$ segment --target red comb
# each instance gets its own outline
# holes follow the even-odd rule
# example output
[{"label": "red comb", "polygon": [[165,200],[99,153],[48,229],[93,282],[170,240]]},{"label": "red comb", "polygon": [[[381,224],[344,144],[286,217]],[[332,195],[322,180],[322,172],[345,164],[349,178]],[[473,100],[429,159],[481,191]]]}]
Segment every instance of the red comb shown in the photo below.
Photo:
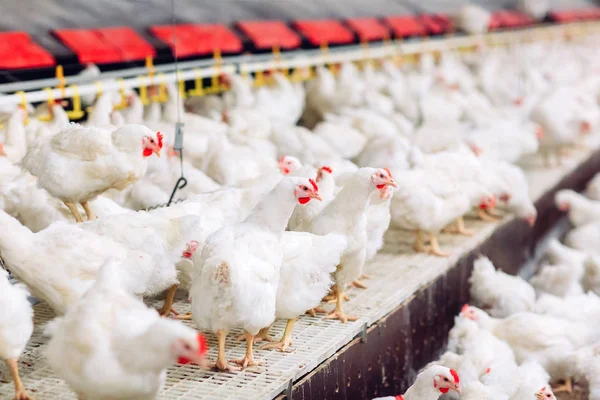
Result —
[{"label": "red comb", "polygon": [[391,171],[390,172],[389,168],[385,167],[387,168],[383,168],[388,174],[390,178],[393,178]]},{"label": "red comb", "polygon": [[544,387],[540,390],[542,391],[546,391],[546,387]]},{"label": "red comb", "polygon": [[163,146],[163,135],[159,132],[157,132],[158,145],[161,150]]},{"label": "red comb", "polygon": [[326,171],[331,174],[332,174],[332,168],[328,166],[323,166],[319,169]]},{"label": "red comb", "polygon": [[492,369],[488,367],[486,370],[485,374],[489,374],[491,370]]},{"label": "red comb", "polygon": [[318,193],[318,187],[314,180],[313,179],[309,179],[309,181],[311,184],[316,194],[317,191]]},{"label": "red comb", "polygon": [[457,371],[453,369],[450,369],[450,373],[453,377],[454,378],[454,382],[458,384],[460,381]]},{"label": "red comb", "polygon": [[461,310],[461,313],[466,313],[464,312],[468,311],[469,305],[468,303],[464,305],[463,306]]},{"label": "red comb", "polygon": [[[208,348],[207,346],[205,337],[201,334],[197,334],[198,349],[197,354],[202,356],[206,354]],[[190,362],[190,360],[184,357],[179,357],[178,359],[178,363],[183,365],[191,363]]]},{"label": "red comb", "polygon": [[281,156],[280,160],[279,158],[279,163],[283,163],[285,159],[286,156],[284,155],[285,156]]},{"label": "red comb", "polygon": [[395,395],[395,400],[404,400],[403,396],[401,395],[397,395],[396,397]]}]

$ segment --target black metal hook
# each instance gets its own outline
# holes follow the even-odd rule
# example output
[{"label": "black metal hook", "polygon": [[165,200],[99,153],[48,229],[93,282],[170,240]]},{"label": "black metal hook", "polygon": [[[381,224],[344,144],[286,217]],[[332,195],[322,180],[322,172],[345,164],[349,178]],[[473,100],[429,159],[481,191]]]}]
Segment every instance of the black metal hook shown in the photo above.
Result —
[{"label": "black metal hook", "polygon": [[188,183],[186,178],[182,176],[178,180],[171,194],[169,201],[168,200],[167,206],[170,206],[173,201],[174,198],[177,191],[182,189],[186,187],[187,183]]}]

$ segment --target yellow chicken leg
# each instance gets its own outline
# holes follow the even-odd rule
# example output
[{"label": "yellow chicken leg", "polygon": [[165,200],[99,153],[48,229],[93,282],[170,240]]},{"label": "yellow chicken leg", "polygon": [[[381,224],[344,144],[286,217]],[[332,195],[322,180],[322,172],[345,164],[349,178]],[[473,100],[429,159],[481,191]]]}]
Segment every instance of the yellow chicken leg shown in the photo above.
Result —
[{"label": "yellow chicken leg", "polygon": [[[262,341],[272,342],[273,340],[269,335],[270,326],[260,330],[258,334],[253,339],[255,344]],[[246,339],[246,334],[244,333],[237,336],[235,340],[241,341]]]},{"label": "yellow chicken leg", "polygon": [[434,233],[429,233],[429,236],[431,244],[429,252],[430,254],[441,257],[448,257],[449,253],[442,252],[439,246],[439,244],[437,238]]},{"label": "yellow chicken leg", "polygon": [[479,209],[478,211],[478,215],[480,219],[486,222],[498,222],[499,219],[488,214],[485,210]]},{"label": "yellow chicken leg", "polygon": [[573,390],[572,385],[572,378],[570,377],[565,380],[565,384],[558,387],[552,389],[554,393],[565,392],[571,394]]},{"label": "yellow chicken leg", "polygon": [[247,332],[245,332],[246,342],[246,353],[244,358],[239,360],[232,360],[233,363],[240,365],[244,368],[251,366],[257,366],[262,364],[262,361],[255,360],[253,356],[253,352],[254,336]]},{"label": "yellow chicken leg", "polygon": [[460,217],[455,221],[456,225],[455,227],[446,228],[445,227],[444,232],[450,233],[454,233],[463,235],[467,236],[471,236],[473,235],[473,231],[468,229],[466,229],[463,217]]},{"label": "yellow chicken leg", "polygon": [[77,223],[79,223],[83,222],[82,216],[81,215],[75,203],[66,202],[64,203],[71,212],[73,215]]},{"label": "yellow chicken leg", "polygon": [[284,353],[291,344],[291,334],[296,321],[296,319],[288,319],[285,330],[280,342],[270,343],[262,346],[261,349],[264,350],[275,348]]},{"label": "yellow chicken leg", "polygon": [[174,299],[178,287],[177,283],[169,288],[165,296],[163,307],[159,310],[159,314],[164,318],[172,313],[176,316],[179,314],[173,309]]},{"label": "yellow chicken leg", "polygon": [[425,248],[422,235],[422,231],[418,228],[415,232],[416,234],[416,238],[414,246],[414,250],[421,253],[426,252],[426,248]]},{"label": "yellow chicken leg", "polygon": [[25,388],[20,378],[17,360],[13,359],[5,360],[9,369],[11,376],[13,380],[15,389],[15,393],[14,400],[33,400],[33,397],[29,396],[25,390]]},{"label": "yellow chicken leg", "polygon": [[347,316],[343,311],[343,300],[344,294],[336,284],[334,293],[336,297],[336,306],[333,312],[324,317],[327,319],[339,319],[342,323],[346,323],[348,321],[355,321],[359,318],[352,316]]},{"label": "yellow chicken leg", "polygon": [[327,311],[321,307],[316,307],[307,311],[306,314],[311,315],[309,316],[316,317],[317,315],[317,313],[327,313]]},{"label": "yellow chicken leg", "polygon": [[87,216],[87,220],[90,221],[96,219],[96,217],[92,211],[90,207],[88,202],[86,201],[87,202],[82,202],[81,204],[85,211]]},{"label": "yellow chicken leg", "polygon": [[218,356],[216,362],[212,367],[216,367],[218,369],[222,371],[226,371],[233,372],[241,371],[241,368],[235,366],[231,366],[228,362],[225,355],[225,341],[227,333],[222,330],[217,331],[218,341]]}]

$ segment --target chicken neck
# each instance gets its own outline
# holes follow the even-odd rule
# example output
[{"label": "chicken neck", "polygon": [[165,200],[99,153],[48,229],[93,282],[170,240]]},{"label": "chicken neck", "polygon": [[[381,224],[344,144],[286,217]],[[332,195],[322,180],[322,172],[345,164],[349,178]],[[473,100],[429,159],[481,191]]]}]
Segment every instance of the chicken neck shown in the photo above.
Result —
[{"label": "chicken neck", "polygon": [[293,186],[295,181],[292,179],[282,179],[273,190],[266,195],[258,204],[246,219],[245,222],[255,224],[266,228],[275,234],[281,236],[285,230],[296,205],[297,201],[293,193]]}]

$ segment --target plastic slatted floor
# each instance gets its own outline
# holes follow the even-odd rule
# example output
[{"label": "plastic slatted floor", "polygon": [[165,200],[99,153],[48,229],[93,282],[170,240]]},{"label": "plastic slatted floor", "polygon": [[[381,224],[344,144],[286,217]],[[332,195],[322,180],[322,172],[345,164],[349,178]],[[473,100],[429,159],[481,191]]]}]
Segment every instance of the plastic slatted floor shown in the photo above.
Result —
[{"label": "plastic slatted floor", "polygon": [[[399,306],[421,288],[426,286],[454,265],[458,259],[490,237],[497,225],[467,219],[467,226],[476,232],[472,237],[441,235],[441,248],[453,251],[449,258],[440,258],[414,253],[412,249],[413,234],[406,232],[390,230],[386,236],[386,246],[366,268],[365,272],[372,278],[367,281],[368,290],[353,289],[349,291],[350,300],[346,306],[347,314],[359,316],[359,321],[345,324],[317,317],[303,316],[294,327],[292,348],[286,353],[257,350],[256,357],[265,362],[262,366],[248,369],[240,373],[224,373],[202,370],[195,366],[172,366],[169,370],[166,384],[158,399],[271,399],[286,389],[291,381],[295,381],[312,370],[362,332],[363,327],[371,325]],[[55,376],[45,362],[43,354],[47,339],[42,336],[44,323],[53,318],[53,313],[44,303],[35,305],[35,332],[20,362],[21,375],[26,386],[38,400],[53,399],[76,399],[65,383]],[[526,169],[530,186],[530,197],[537,199],[588,156],[590,151],[578,150],[559,168],[540,168],[541,162],[535,157],[527,163],[537,165]],[[246,344],[235,340],[240,331],[234,331],[229,334],[226,346],[228,358],[242,358]],[[6,367],[0,364],[0,398],[12,398],[13,388]],[[271,336],[280,338],[286,321],[277,321],[271,329]],[[216,359],[216,336],[209,334],[209,358]],[[180,312],[189,312],[189,303],[180,300],[175,307]]]}]

